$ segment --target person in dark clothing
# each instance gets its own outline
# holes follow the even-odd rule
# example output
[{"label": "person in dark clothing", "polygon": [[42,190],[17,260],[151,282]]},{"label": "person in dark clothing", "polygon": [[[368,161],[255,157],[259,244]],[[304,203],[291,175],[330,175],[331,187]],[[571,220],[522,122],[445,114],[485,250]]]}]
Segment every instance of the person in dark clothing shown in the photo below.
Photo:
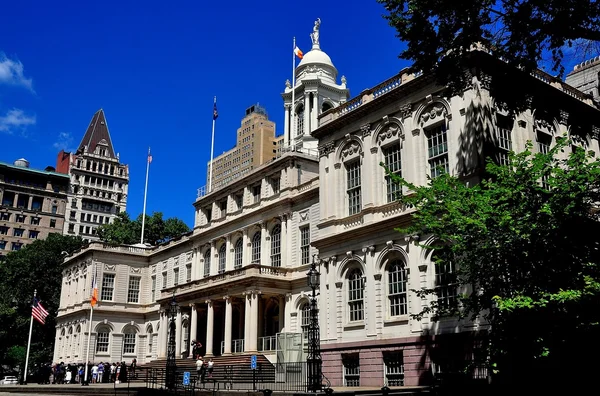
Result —
[{"label": "person in dark clothing", "polygon": [[125,363],[126,362],[121,362],[121,365],[119,375],[119,380],[121,383],[125,383],[128,381],[127,372],[127,367]]}]

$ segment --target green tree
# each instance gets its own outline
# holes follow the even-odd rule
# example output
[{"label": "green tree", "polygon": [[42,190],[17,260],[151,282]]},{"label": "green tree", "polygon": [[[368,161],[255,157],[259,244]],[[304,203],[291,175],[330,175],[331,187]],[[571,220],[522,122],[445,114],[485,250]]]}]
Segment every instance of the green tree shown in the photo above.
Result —
[{"label": "green tree", "polygon": [[[437,241],[433,250],[438,262],[453,263],[458,289],[464,291],[454,312],[466,317],[482,317],[491,325],[489,354],[492,364],[505,379],[522,375],[532,379],[536,375],[554,375],[559,372],[568,379],[570,373],[582,379],[584,368],[572,364],[600,351],[598,339],[600,318],[600,226],[598,215],[600,200],[600,161],[580,148],[571,148],[570,142],[560,138],[559,143],[547,154],[531,154],[531,142],[525,152],[511,156],[510,166],[499,166],[490,161],[480,183],[470,187],[458,178],[445,174],[434,179],[426,186],[417,186],[395,175],[390,176],[413,193],[399,198],[409,207],[414,208],[411,225],[398,231],[411,235],[434,236]],[[430,314],[435,318],[449,314],[447,307],[438,306],[435,301],[415,317]],[[418,295],[434,294],[436,290],[425,289],[417,291]],[[567,148],[573,152],[567,157],[560,154]]]},{"label": "green tree", "polygon": [[376,0],[386,8],[385,17],[397,33],[397,37],[408,45],[399,57],[413,62],[415,69],[427,72],[436,71],[443,82],[461,82],[465,63],[465,54],[475,45],[482,45],[494,55],[503,59],[511,65],[529,72],[536,68],[545,57],[550,56],[552,69],[564,72],[561,62],[564,56],[564,49],[579,44],[582,39],[591,44],[600,42],[600,2],[593,0],[481,0],[459,1],[435,0]]},{"label": "green tree", "polygon": [[62,281],[62,263],[65,256],[82,248],[85,244],[81,238],[52,233],[44,240],[37,240],[18,251],[9,253],[0,264],[0,353],[1,363],[10,367],[17,365],[23,365],[31,315],[31,306],[33,293],[37,288],[37,294],[43,305],[49,312],[45,326],[34,321],[30,358],[30,367],[34,367],[39,363],[47,363],[51,362],[54,347],[56,315],[59,305]]},{"label": "green tree", "polygon": [[[98,230],[98,235],[102,241],[111,244],[135,244],[140,242],[142,225],[142,215],[140,214],[136,220],[131,220],[127,213],[121,213],[112,223],[101,226]],[[144,241],[153,245],[169,241],[182,235],[190,231],[189,227],[181,220],[177,218],[169,218],[164,221],[162,212],[154,212],[151,216],[146,215],[144,226]]]}]

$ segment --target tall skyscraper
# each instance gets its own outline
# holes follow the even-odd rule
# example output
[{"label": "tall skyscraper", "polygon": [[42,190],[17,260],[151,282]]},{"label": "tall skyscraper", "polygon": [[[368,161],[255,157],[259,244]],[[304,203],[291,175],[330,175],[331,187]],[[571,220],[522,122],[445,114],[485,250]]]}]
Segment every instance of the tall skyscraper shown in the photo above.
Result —
[{"label": "tall skyscraper", "polygon": [[115,153],[104,111],[100,109],[93,116],[85,134],[75,153],[61,151],[58,155],[56,171],[70,175],[71,188],[69,192],[67,210],[64,225],[64,233],[70,235],[79,235],[86,239],[97,240],[97,228],[101,225],[110,223],[119,213],[126,210],[129,177],[128,166],[120,162],[119,155]]}]

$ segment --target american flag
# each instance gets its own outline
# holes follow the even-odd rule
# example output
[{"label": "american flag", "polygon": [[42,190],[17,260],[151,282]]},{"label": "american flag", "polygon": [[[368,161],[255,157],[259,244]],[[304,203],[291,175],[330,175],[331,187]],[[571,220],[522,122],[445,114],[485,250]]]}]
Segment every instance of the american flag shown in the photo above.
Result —
[{"label": "american flag", "polygon": [[35,319],[42,324],[45,324],[45,320],[49,313],[48,312],[41,304],[40,300],[36,297],[35,296],[33,301],[32,308],[32,315],[34,319]]}]

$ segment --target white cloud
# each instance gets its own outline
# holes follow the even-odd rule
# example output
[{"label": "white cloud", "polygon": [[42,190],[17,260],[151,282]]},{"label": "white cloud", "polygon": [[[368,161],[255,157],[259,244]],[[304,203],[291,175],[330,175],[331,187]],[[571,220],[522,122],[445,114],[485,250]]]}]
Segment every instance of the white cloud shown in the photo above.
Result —
[{"label": "white cloud", "polygon": [[16,131],[24,131],[28,126],[36,124],[36,118],[35,114],[26,114],[23,110],[14,108],[15,109],[10,110],[4,115],[0,115],[0,132],[11,134]]},{"label": "white cloud", "polygon": [[24,77],[24,67],[22,63],[18,60],[14,60],[9,58],[2,52],[0,52],[0,84],[23,86],[32,92],[34,92],[32,84],[33,84],[32,79]]},{"label": "white cloud", "polygon": [[67,152],[72,152],[77,151],[72,147],[73,141],[73,136],[68,132],[60,132],[58,135],[57,140],[53,145],[54,148],[58,150],[63,150]]}]

